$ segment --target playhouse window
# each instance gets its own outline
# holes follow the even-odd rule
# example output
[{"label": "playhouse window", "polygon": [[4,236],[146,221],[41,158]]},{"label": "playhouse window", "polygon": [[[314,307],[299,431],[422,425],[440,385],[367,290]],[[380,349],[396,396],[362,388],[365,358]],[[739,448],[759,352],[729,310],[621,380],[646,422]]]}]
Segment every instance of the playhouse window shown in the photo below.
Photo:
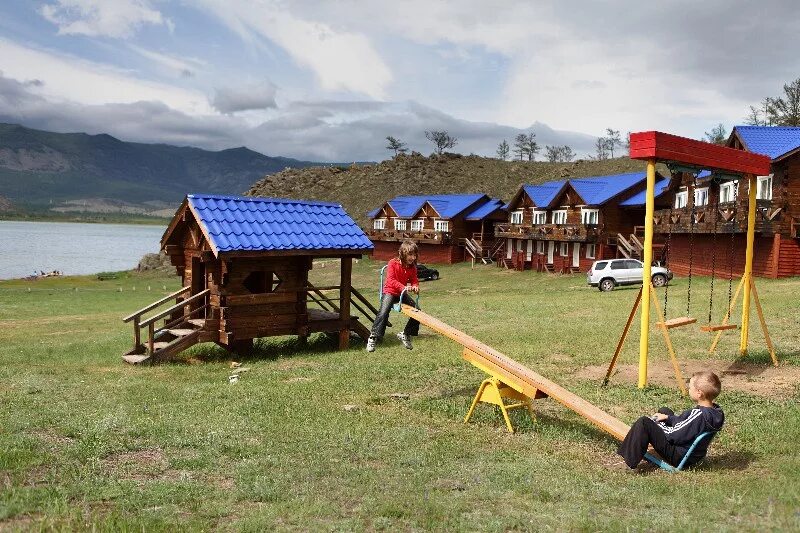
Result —
[{"label": "playhouse window", "polygon": [[772,196],[773,174],[766,176],[757,176],[757,188],[756,199],[761,200],[771,200]]},{"label": "playhouse window", "polygon": [[407,221],[405,220],[396,219],[394,222],[394,226],[395,230],[403,231],[406,230],[407,226]]},{"label": "playhouse window", "polygon": [[591,209],[581,208],[581,214],[582,224],[595,225],[599,223],[599,209]]},{"label": "playhouse window", "polygon": [[565,224],[567,217],[567,210],[557,210],[552,212],[552,224]]},{"label": "playhouse window", "polygon": [[282,281],[274,272],[268,271],[253,271],[243,280],[243,286],[252,294],[258,294],[275,292]]},{"label": "playhouse window", "polygon": [[411,220],[411,231],[422,231],[424,226],[424,220],[421,219]]},{"label": "playhouse window", "polygon": [[736,181],[731,181],[720,184],[720,203],[726,203],[735,201],[734,193],[735,194]]},{"label": "playhouse window", "polygon": [[695,189],[694,194],[694,201],[696,206],[704,206],[708,204],[709,194],[709,190],[707,186],[703,188],[699,188]]},{"label": "playhouse window", "polygon": [[688,191],[684,190],[676,193],[675,198],[675,208],[678,209],[686,207],[688,202]]},{"label": "playhouse window", "polygon": [[373,229],[384,230],[386,225],[386,219],[375,219],[373,222]]},{"label": "playhouse window", "polygon": [[434,227],[435,231],[440,231],[445,232],[449,231],[449,221],[447,220],[435,220],[434,223]]},{"label": "playhouse window", "polygon": [[512,211],[510,221],[513,224],[522,224],[523,220],[523,209]]},{"label": "playhouse window", "polygon": [[546,224],[546,215],[547,215],[546,211],[533,210],[533,224]]}]

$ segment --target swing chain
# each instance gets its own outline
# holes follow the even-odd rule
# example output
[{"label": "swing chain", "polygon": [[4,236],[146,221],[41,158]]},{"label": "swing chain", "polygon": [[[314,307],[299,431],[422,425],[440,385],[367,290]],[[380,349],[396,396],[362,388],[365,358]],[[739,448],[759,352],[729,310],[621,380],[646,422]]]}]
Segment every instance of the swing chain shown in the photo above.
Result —
[{"label": "swing chain", "polygon": [[717,235],[719,216],[719,195],[717,198],[714,208],[715,213],[714,214],[713,235],[712,240],[712,263],[710,285],[709,310],[708,311],[708,324],[711,324],[712,319],[712,315],[714,292],[714,287],[716,268],[717,240]]},{"label": "swing chain", "polygon": [[[663,254],[667,268],[669,268],[669,258],[671,251],[671,244],[673,224],[672,221],[672,210],[670,210],[669,217],[669,222],[667,238],[664,255]],[[664,302],[663,315],[664,321],[666,321],[668,304],[669,283],[664,284]]]},{"label": "swing chain", "polygon": [[692,181],[692,190],[691,195],[688,194],[688,186],[687,189],[687,196],[690,196],[691,202],[690,215],[689,254],[688,281],[687,292],[687,297],[686,316],[690,316],[691,291],[693,264],[693,258],[694,252],[693,248],[694,232],[694,226],[696,222],[696,204],[695,200],[697,184],[697,174],[693,174]]},{"label": "swing chain", "polygon": [[732,297],[733,264],[733,257],[737,219],[738,195],[739,182],[737,179],[734,183],[734,190],[733,195],[734,201],[733,210],[733,214],[731,221],[730,233],[731,233],[728,252],[729,278],[728,276],[728,307],[730,308]]}]

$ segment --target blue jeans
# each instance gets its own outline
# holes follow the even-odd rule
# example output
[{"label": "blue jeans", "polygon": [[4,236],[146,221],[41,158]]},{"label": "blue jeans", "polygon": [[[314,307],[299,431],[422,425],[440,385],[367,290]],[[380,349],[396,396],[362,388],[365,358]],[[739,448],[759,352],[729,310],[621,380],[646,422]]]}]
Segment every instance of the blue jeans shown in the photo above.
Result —
[{"label": "blue jeans", "polygon": [[[380,305],[375,321],[371,330],[371,337],[378,339],[383,338],[392,306],[400,300],[400,296],[383,293]],[[403,333],[410,336],[418,336],[420,322],[410,317],[404,328]],[[405,293],[403,303],[417,307],[413,298],[407,293]]]}]

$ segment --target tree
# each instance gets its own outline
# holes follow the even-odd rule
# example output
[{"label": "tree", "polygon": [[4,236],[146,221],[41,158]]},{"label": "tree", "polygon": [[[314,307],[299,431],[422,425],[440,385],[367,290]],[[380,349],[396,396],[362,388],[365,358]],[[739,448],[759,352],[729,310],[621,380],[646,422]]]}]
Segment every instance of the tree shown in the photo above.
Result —
[{"label": "tree", "polygon": [[561,147],[560,146],[561,161],[566,162],[571,162],[575,155],[575,154],[569,145],[565,145]]},{"label": "tree", "polygon": [[614,158],[614,152],[615,148],[622,146],[622,143],[619,130],[614,130],[610,128],[606,128],[606,145],[611,158]]},{"label": "tree", "polygon": [[540,149],[535,139],[536,135],[532,132],[528,133],[530,134],[524,135],[525,141],[524,140],[525,153],[527,156],[529,161],[535,160],[535,156],[539,153]]},{"label": "tree", "polygon": [[394,151],[394,155],[396,156],[400,153],[405,153],[407,150],[406,143],[402,142],[398,139],[391,136],[387,136],[386,139],[388,142],[386,149]]},{"label": "tree", "polygon": [[515,138],[514,147],[514,152],[520,161],[522,161],[524,156],[526,155],[527,135],[523,133],[519,133]]},{"label": "tree", "polygon": [[780,126],[800,126],[800,77],[792,82],[783,86],[784,94],[782,97],[768,98],[769,103],[766,107],[766,112],[768,123]]},{"label": "tree", "polygon": [[425,137],[434,144],[436,153],[440,155],[447,149],[453,148],[458,142],[457,138],[450,136],[447,131],[425,131]]},{"label": "tree", "polygon": [[626,135],[626,139],[624,145],[625,149],[629,151],[630,149],[630,143],[631,131],[628,131]]},{"label": "tree", "polygon": [[716,126],[709,132],[705,132],[706,141],[712,143],[720,145],[726,144],[727,140],[727,132],[725,126],[721,123]]},{"label": "tree", "polygon": [[548,146],[545,147],[545,155],[549,162],[570,162],[574,157],[574,152],[568,145],[560,146]]},{"label": "tree", "polygon": [[608,158],[608,140],[603,137],[599,137],[596,141],[595,145],[596,153],[596,160],[603,160]]},{"label": "tree", "polygon": [[510,147],[505,138],[498,146],[497,151],[497,157],[504,161],[508,159],[510,151]]}]

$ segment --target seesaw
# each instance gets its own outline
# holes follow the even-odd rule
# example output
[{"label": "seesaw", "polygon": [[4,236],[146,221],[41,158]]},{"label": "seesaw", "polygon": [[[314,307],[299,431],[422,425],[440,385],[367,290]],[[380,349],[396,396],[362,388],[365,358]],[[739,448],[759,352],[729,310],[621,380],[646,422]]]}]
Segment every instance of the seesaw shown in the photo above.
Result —
[{"label": "seesaw", "polygon": [[[525,406],[533,416],[532,400],[550,397],[572,410],[618,440],[623,440],[630,428],[627,424],[612,416],[587,401],[487,345],[412,306],[403,304],[400,310],[403,314],[415,319],[431,329],[451,339],[463,347],[462,357],[489,375],[481,384],[464,421],[469,420],[478,403],[489,403],[500,407],[509,431],[515,432],[506,411]],[[505,399],[518,402],[506,405]]]}]

